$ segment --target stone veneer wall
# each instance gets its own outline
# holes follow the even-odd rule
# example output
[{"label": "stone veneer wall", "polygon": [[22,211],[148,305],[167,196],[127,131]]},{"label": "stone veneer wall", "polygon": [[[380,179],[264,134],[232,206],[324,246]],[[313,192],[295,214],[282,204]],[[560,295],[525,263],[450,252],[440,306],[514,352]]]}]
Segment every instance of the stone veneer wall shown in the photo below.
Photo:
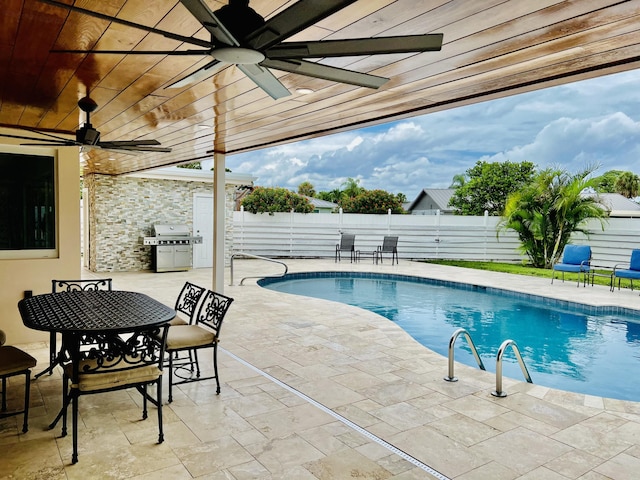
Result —
[{"label": "stone veneer wall", "polygon": [[[142,245],[141,237],[153,235],[153,223],[173,223],[188,224],[193,231],[193,197],[194,193],[213,194],[212,182],[196,181],[188,181],[91,174],[84,177],[84,183],[89,195],[89,269],[94,272],[136,271],[153,269],[152,247]],[[228,264],[233,245],[233,217],[235,186],[227,184],[225,191],[225,264]]]}]

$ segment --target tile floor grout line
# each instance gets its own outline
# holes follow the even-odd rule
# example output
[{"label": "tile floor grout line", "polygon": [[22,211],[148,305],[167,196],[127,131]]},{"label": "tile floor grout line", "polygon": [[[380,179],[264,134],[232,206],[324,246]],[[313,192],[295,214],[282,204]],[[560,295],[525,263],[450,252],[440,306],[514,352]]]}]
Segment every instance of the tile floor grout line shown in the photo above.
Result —
[{"label": "tile floor grout line", "polygon": [[344,424],[353,429],[387,449],[396,454],[440,480],[451,480],[450,478],[430,467],[414,457],[351,421],[303,393],[281,381],[222,347],[218,347],[220,351],[253,370],[271,381],[315,406]]}]

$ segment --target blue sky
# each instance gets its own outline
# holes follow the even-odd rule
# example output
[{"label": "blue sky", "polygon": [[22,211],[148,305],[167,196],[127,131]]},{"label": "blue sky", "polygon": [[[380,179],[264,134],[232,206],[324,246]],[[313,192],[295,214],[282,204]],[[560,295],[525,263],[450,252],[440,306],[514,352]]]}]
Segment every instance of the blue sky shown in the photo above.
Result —
[{"label": "blue sky", "polygon": [[301,182],[310,181],[317,191],[339,189],[348,177],[359,179],[360,185],[368,189],[383,189],[393,193],[403,192],[411,202],[423,188],[447,188],[454,175],[463,173],[478,161],[531,161],[539,167],[560,166],[574,173],[591,165],[599,165],[597,175],[612,169],[640,172],[640,70],[636,70],[546,89],[421,116],[377,126],[227,157],[227,167],[237,173],[248,173],[258,177],[255,185],[284,187],[295,191]]}]

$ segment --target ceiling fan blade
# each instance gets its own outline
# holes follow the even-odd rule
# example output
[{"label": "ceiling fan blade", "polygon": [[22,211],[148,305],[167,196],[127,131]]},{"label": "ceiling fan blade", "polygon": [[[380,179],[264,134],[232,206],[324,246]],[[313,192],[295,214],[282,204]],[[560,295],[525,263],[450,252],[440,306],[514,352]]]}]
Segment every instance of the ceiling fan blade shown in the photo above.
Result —
[{"label": "ceiling fan blade", "polygon": [[138,29],[161,35],[167,38],[173,39],[182,42],[200,46],[207,48],[211,46],[210,42],[192,37],[187,37],[151,27],[150,27],[114,17],[90,10],[78,7],[53,0],[38,0],[40,2],[66,9],[72,11],[85,14],[90,16]]},{"label": "ceiling fan blade", "polygon": [[288,89],[267,69],[257,64],[240,64],[236,66],[259,87],[276,100],[291,95]]},{"label": "ceiling fan blade", "polygon": [[[75,145],[75,141],[64,139],[50,135],[47,135],[57,139],[54,141],[46,139],[42,139],[42,142],[50,142],[49,145],[65,145],[69,144],[71,145]],[[38,142],[38,139],[33,137],[16,135],[10,134],[0,134],[0,137],[10,138],[24,140],[34,141]],[[26,143],[21,145],[41,146],[45,144],[42,143],[36,143],[26,144]],[[35,131],[34,133],[43,134],[45,133]]]},{"label": "ceiling fan blade", "polygon": [[198,55],[207,55],[211,54],[211,50],[190,50],[151,51],[135,50],[50,50],[51,53],[62,53],[85,54],[115,54],[138,55],[175,55],[179,56]]},{"label": "ceiling fan blade", "polygon": [[435,51],[441,50],[443,34],[420,35],[385,37],[299,42],[285,42],[269,48],[265,53],[266,57],[272,59],[314,58],[365,55]]},{"label": "ceiling fan blade", "polygon": [[389,80],[388,78],[367,74],[302,60],[287,60],[265,59],[260,65],[284,71],[327,80],[359,86],[377,89]]},{"label": "ceiling fan blade", "polygon": [[152,139],[147,140],[135,140],[113,141],[105,141],[99,142],[100,146],[104,146],[108,144],[110,148],[118,147],[137,146],[157,146],[162,144],[158,140]]},{"label": "ceiling fan blade", "polygon": [[180,2],[211,34],[213,39],[227,46],[239,46],[240,44],[219,20],[208,6],[203,0],[180,0]]},{"label": "ceiling fan blade", "polygon": [[40,143],[22,143],[19,145],[26,146],[50,146],[54,147],[69,146],[79,146],[79,144],[78,143],[73,141],[63,142],[62,141],[58,142],[46,140]]},{"label": "ceiling fan blade", "polygon": [[249,35],[246,40],[251,48],[258,50],[262,50],[268,48],[285,39],[301,31],[351,4],[357,0],[297,0],[293,5],[266,21],[265,25],[261,27]]},{"label": "ceiling fan blade", "polygon": [[219,61],[214,59],[210,62],[201,68],[182,78],[172,83],[165,87],[165,89],[172,88],[181,88],[187,85],[201,81],[211,77],[219,70],[213,67],[220,65]]},{"label": "ceiling fan blade", "polygon": [[133,145],[127,146],[112,145],[111,142],[102,142],[96,146],[102,149],[118,151],[122,150],[122,151],[157,152],[162,152],[167,153],[172,151],[172,149],[168,147],[137,146]]}]

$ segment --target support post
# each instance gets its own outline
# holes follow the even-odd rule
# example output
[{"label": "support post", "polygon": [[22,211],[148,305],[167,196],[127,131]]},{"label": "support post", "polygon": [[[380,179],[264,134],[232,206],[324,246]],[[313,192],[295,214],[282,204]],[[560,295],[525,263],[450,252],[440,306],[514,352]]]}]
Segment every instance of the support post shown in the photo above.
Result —
[{"label": "support post", "polygon": [[213,251],[213,279],[212,283],[214,292],[224,293],[225,244],[225,162],[225,155],[221,153],[214,153],[214,188]]}]

